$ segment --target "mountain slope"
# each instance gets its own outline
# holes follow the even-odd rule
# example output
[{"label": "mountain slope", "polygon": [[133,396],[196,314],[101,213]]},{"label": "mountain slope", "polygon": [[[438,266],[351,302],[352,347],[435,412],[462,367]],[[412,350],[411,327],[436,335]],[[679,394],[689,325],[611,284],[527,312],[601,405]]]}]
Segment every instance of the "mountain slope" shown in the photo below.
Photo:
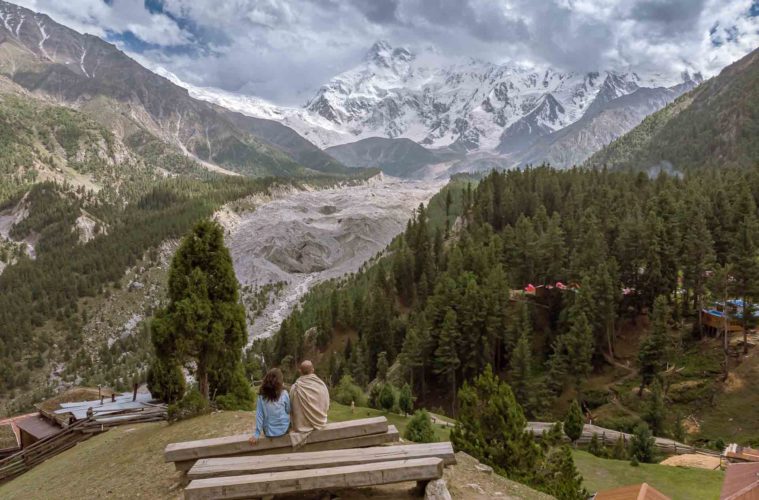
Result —
[{"label": "mountain slope", "polygon": [[423,167],[441,162],[441,159],[432,152],[411,140],[402,138],[392,139],[377,137],[365,139],[352,143],[330,147],[324,151],[349,167],[377,167],[387,174],[400,177],[411,177]]},{"label": "mountain slope", "polygon": [[589,156],[636,126],[647,116],[671,102],[683,92],[697,84],[693,82],[688,86],[678,86],[671,88],[640,88],[631,93],[601,104],[594,103],[580,120],[562,129],[536,139],[527,147],[511,156],[521,165],[546,162],[558,167],[567,167],[579,164],[586,160]]},{"label": "mountain slope", "polygon": [[199,164],[170,147],[146,131],[130,136],[130,141],[124,141],[118,136],[82,112],[32,95],[0,75],[0,153],[3,160],[0,164],[0,205],[10,196],[36,182],[51,180],[96,192],[100,201],[112,201],[118,198],[123,199],[144,191],[145,187],[169,175],[179,174],[196,177],[207,174]]},{"label": "mountain slope", "polygon": [[254,135],[264,142],[283,151],[294,160],[306,167],[320,172],[345,174],[350,171],[337,160],[304,138],[292,129],[277,121],[246,116],[240,113],[225,110],[225,116],[237,127]]},{"label": "mountain slope", "polygon": [[589,158],[586,164],[593,166],[624,167],[645,169],[666,162],[679,169],[685,169],[701,167],[754,166],[759,162],[759,85],[759,49],[727,67],[717,76],[709,80],[661,110],[646,118],[640,125]]},{"label": "mountain slope", "polygon": [[[257,126],[246,119],[232,119],[227,112],[208,103],[191,98],[185,89],[146,69],[113,46],[97,37],[79,34],[45,16],[0,0],[0,73],[29,90],[79,108],[128,141],[133,134],[147,131],[180,150],[205,162],[248,175],[294,175],[308,173],[296,160],[278,147],[274,141],[260,139],[252,132]],[[309,163],[315,169],[325,165],[331,170],[335,165],[323,157]]]}]

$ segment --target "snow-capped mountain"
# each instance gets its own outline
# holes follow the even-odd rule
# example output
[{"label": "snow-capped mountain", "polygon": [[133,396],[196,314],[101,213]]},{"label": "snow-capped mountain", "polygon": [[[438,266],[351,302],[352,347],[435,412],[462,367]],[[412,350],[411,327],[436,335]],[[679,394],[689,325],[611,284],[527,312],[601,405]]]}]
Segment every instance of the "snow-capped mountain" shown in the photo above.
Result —
[{"label": "snow-capped mountain", "polygon": [[367,54],[362,64],[337,76],[321,88],[305,108],[330,121],[357,138],[368,136],[406,137],[430,147],[448,146],[465,150],[497,148],[503,135],[546,134],[564,127],[579,119],[604,86],[621,96],[640,87],[640,79],[636,74],[596,73],[582,74],[545,69],[540,71],[517,65],[500,65],[475,59],[456,61],[445,60],[435,53],[422,53],[418,56],[403,48],[393,48],[386,42],[377,42]]},{"label": "snow-capped mountain", "polygon": [[505,154],[527,147],[541,137],[547,136],[576,122],[589,112],[597,112],[609,102],[643,88],[668,87],[679,82],[657,75],[642,77],[634,72],[601,71],[584,73],[558,71],[550,68],[537,69],[514,64],[497,64],[475,59],[462,60],[447,58],[430,50],[419,53],[381,41],[374,44],[359,65],[334,77],[319,89],[303,108],[280,107],[255,97],[207,88],[197,88],[178,81],[173,75],[165,75],[189,90],[191,95],[252,116],[280,121],[322,148],[349,143],[370,137],[409,138],[427,147],[450,147],[457,151],[492,150]]}]

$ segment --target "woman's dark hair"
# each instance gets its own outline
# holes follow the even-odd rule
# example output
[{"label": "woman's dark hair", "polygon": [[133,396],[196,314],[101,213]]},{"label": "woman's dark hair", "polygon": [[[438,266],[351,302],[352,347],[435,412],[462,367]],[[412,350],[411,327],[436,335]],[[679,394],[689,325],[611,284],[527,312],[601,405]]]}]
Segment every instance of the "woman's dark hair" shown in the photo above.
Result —
[{"label": "woman's dark hair", "polygon": [[273,402],[278,400],[284,388],[284,384],[283,375],[280,369],[276,368],[271,368],[266,374],[263,379],[262,384],[259,390],[259,394],[263,396],[265,400]]}]

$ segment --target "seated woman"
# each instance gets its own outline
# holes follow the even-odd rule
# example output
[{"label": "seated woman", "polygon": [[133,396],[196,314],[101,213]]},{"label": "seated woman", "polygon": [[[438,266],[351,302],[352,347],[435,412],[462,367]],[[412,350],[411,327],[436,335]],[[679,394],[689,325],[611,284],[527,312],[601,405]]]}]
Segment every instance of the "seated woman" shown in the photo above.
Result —
[{"label": "seated woman", "polygon": [[257,402],[256,419],[254,435],[249,439],[250,445],[255,445],[262,434],[266,437],[277,437],[286,434],[290,425],[290,401],[288,392],[284,390],[283,373],[277,368],[273,368],[266,373],[259,391]]}]

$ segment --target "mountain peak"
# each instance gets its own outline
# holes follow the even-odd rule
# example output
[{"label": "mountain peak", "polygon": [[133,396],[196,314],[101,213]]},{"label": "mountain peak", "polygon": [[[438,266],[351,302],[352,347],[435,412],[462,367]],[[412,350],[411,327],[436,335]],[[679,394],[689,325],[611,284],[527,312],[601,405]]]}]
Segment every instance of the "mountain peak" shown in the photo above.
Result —
[{"label": "mountain peak", "polygon": [[365,61],[369,63],[374,63],[382,66],[389,67],[396,61],[410,62],[415,56],[407,49],[403,47],[392,48],[394,47],[384,40],[377,40],[367,52],[364,58]]},{"label": "mountain peak", "polygon": [[703,82],[703,77],[701,73],[697,72],[692,75],[686,70],[681,73],[681,78],[683,83],[697,85]]},{"label": "mountain peak", "polygon": [[387,41],[383,40],[378,40],[372,45],[363,58],[367,61],[372,61],[390,56],[392,52],[393,48]]}]

